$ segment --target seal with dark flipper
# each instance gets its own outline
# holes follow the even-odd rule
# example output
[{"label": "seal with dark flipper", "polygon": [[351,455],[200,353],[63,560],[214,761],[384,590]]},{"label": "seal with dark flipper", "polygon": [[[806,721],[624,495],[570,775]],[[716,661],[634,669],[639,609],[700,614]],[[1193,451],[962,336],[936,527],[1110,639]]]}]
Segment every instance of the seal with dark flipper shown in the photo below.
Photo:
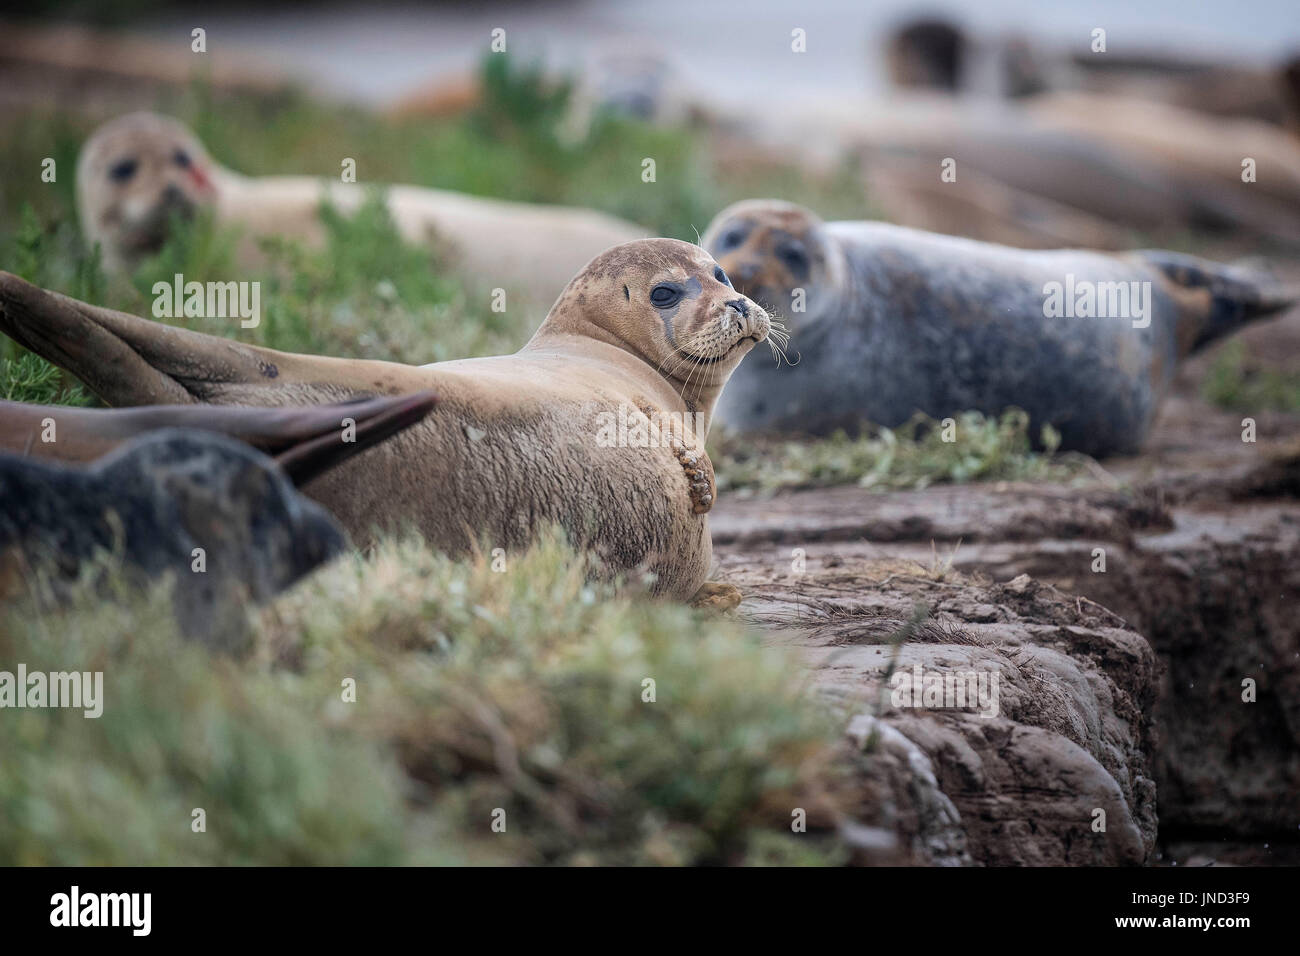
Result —
[{"label": "seal with dark flipper", "polygon": [[[116,409],[93,409],[0,402],[0,601],[25,591],[59,594],[97,553],[110,553],[128,578],[145,581],[172,576],[172,601],[182,633],[218,647],[235,648],[244,639],[246,604],[263,602],[319,565],[349,549],[346,535],[331,515],[293,488],[423,418],[437,402],[431,392],[333,405],[296,408],[256,408],[177,405]],[[341,419],[355,422],[354,441],[345,441]]]},{"label": "seal with dark flipper", "polygon": [[718,214],[702,240],[743,292],[787,321],[793,367],[753,360],[736,372],[719,407],[719,421],[738,430],[824,434],[868,422],[893,428],[920,411],[938,419],[967,409],[996,414],[1013,405],[1028,411],[1035,436],[1046,423],[1060,431],[1063,447],[1098,456],[1134,452],[1141,446],[1180,359],[1249,322],[1293,305],[1297,294],[1238,269],[1161,250],[1114,254],[1076,250],[1026,251],[874,222],[822,222],[813,212],[786,202],[757,200],[738,203]]},{"label": "seal with dark flipper", "polygon": [[604,252],[570,282],[531,341],[515,355],[445,362],[423,367],[282,353],[187,331],[63,298],[0,272],[0,328],[28,348],[65,367],[110,404],[320,404],[358,397],[434,391],[439,405],[428,418],[307,484],[305,491],[328,507],[359,543],[377,529],[414,526],[437,548],[461,554],[485,542],[508,549],[525,546],[543,526],[559,525],[610,574],[649,571],[656,593],[691,599],[705,581],[712,557],[706,516],[716,497],[712,469],[703,446],[718,394],[741,358],[770,332],[767,313],[734,290],[721,268],[698,246],[672,239],[629,242]]}]

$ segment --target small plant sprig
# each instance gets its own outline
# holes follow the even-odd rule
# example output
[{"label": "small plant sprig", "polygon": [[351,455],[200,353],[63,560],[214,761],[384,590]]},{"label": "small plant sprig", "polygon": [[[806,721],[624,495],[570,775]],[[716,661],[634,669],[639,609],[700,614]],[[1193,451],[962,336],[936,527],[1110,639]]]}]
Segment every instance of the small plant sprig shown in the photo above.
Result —
[{"label": "small plant sprig", "polygon": [[0,358],[0,400],[13,401],[33,404],[86,406],[91,404],[91,398],[79,384],[67,384],[58,368],[36,355],[27,353],[14,358]]}]

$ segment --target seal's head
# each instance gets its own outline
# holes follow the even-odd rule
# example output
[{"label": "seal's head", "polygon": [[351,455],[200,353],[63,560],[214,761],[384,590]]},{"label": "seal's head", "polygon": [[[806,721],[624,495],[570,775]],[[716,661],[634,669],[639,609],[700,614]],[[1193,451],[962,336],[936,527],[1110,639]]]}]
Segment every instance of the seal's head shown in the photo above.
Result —
[{"label": "seal's head", "polygon": [[190,216],[198,206],[215,201],[217,192],[213,177],[216,168],[199,140],[179,122],[153,113],[139,112],[120,117],[99,128],[83,146],[77,167],[77,202],[82,231],[89,243],[101,243],[105,266],[115,269],[134,265],[141,257],[157,251],[163,245],[172,216]]},{"label": "seal's head", "polygon": [[540,347],[553,336],[579,335],[613,344],[642,359],[672,384],[688,403],[713,398],[742,358],[772,330],[768,312],[735,290],[723,268],[699,246],[673,239],[647,239],[620,244],[599,255],[566,287],[533,340]]},{"label": "seal's head", "polygon": [[962,29],[954,23],[940,18],[924,17],[899,25],[887,43],[886,61],[891,80],[899,87],[932,89],[952,93],[957,91],[962,84],[969,43]]},{"label": "seal's head", "polygon": [[819,299],[817,292],[839,288],[842,281],[843,257],[825,234],[823,221],[808,209],[791,203],[775,200],[747,200],[732,205],[717,215],[704,234],[702,244],[718,261],[740,291],[782,317],[791,319],[791,329],[798,325],[798,313],[811,312]]}]

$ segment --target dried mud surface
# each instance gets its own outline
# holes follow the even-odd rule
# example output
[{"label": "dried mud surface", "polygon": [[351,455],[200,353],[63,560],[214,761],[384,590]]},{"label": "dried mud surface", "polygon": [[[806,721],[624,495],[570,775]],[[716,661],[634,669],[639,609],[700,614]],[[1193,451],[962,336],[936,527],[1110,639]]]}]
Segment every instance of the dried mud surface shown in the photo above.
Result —
[{"label": "dried mud surface", "polygon": [[[765,500],[725,496],[711,517],[719,575],[746,595],[739,612],[806,658],[815,688],[844,705],[850,738],[864,747],[881,803],[872,823],[892,834],[891,850],[863,844],[868,859],[947,864],[1295,863],[1300,855],[1300,418],[1259,412],[1257,444],[1241,442],[1241,414],[1213,408],[1198,398],[1197,384],[1212,356],[1186,367],[1143,456],[1104,463],[1114,480],[1075,487],[1046,484],[979,484],[883,493],[852,487],[787,492]],[[973,671],[999,674],[998,716],[982,717],[974,707],[892,707],[887,683],[891,668],[937,674]],[[1288,357],[1300,354],[1300,314],[1243,333],[1252,351]],[[896,639],[920,604],[930,614],[895,654]],[[1098,809],[1105,811],[1106,832],[1094,829]],[[1243,700],[1248,680],[1254,683],[1254,702]]]}]

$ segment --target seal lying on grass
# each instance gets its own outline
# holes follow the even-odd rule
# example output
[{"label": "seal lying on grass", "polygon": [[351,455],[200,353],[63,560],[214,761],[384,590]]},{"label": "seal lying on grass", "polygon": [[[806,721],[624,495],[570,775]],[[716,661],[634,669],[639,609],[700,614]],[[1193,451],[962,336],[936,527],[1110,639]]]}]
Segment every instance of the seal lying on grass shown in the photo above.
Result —
[{"label": "seal lying on grass", "polygon": [[0,331],[70,371],[111,404],[172,403],[295,405],[434,390],[439,409],[424,422],[307,485],[307,493],[327,506],[358,541],[367,541],[375,529],[413,525],[435,546],[454,555],[480,546],[522,549],[543,526],[559,524],[576,546],[596,554],[602,573],[650,572],[655,592],[678,599],[693,599],[704,585],[712,555],[706,515],[716,496],[711,465],[703,446],[717,397],[741,359],[770,333],[767,312],[734,290],[722,269],[701,248],[678,240],[658,239],[626,243],[598,255],[566,288],[530,342],[517,354],[416,366],[283,353],[182,330],[50,294],[0,272]]},{"label": "seal lying on grass", "polygon": [[[254,236],[283,235],[317,242],[325,233],[318,212],[326,199],[348,215],[364,200],[365,187],[310,176],[245,177],[214,162],[196,136],[174,119],[150,113],[132,113],[101,126],[82,147],[77,170],[77,213],[87,242],[101,245],[105,268],[127,270],[162,247],[174,216],[188,216],[201,207],[213,207],[218,221],[242,227]],[[609,246],[646,236],[644,228],[588,209],[503,201],[414,186],[388,186],[387,205],[397,230],[410,243],[437,241],[449,245],[454,261],[483,286],[510,286],[553,299],[581,266]]]}]

